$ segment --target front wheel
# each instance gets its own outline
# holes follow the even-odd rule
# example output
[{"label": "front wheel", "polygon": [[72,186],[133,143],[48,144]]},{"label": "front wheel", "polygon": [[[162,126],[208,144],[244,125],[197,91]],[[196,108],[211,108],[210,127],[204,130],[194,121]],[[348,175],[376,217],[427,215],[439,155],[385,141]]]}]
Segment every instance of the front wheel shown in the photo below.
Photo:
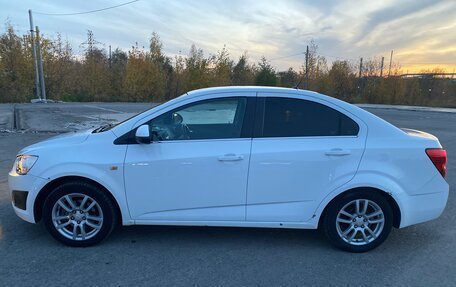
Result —
[{"label": "front wheel", "polygon": [[393,219],[392,209],[386,199],[378,193],[357,191],[355,192],[346,194],[332,202],[327,208],[324,215],[322,228],[324,233],[331,243],[337,247],[346,251],[353,252],[364,252],[375,248],[385,241],[391,231]]},{"label": "front wheel", "polygon": [[43,217],[44,223],[47,229],[55,239],[69,246],[82,247],[90,246],[100,242],[110,234],[115,227],[116,217],[115,209],[111,200],[105,193],[94,186],[83,182],[69,182],[63,184],[52,191],[45,201],[43,209]]}]

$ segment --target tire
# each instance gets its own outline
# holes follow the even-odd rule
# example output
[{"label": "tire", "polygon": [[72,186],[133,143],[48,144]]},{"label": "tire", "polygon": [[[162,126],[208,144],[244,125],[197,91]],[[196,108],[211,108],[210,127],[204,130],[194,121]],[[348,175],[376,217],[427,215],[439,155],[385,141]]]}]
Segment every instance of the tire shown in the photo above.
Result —
[{"label": "tire", "polygon": [[354,191],[337,198],[327,206],[324,213],[321,227],[323,232],[329,241],[336,247],[346,251],[356,253],[369,251],[377,247],[385,241],[391,231],[393,220],[393,215],[392,208],[384,197],[380,194],[375,192],[361,191]]},{"label": "tire", "polygon": [[76,247],[86,247],[94,245],[100,242],[108,236],[114,230],[117,220],[117,213],[113,202],[102,190],[91,184],[81,181],[74,181],[65,183],[57,187],[49,194],[44,203],[43,210],[43,220],[47,230],[58,241],[66,245]]}]

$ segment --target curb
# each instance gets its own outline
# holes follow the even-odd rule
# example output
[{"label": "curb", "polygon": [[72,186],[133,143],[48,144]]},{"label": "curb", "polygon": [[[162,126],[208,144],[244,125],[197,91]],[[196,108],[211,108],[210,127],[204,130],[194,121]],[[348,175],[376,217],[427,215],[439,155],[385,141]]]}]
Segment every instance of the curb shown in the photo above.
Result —
[{"label": "curb", "polygon": [[417,111],[430,112],[451,113],[456,113],[456,109],[454,108],[440,108],[432,107],[416,106],[394,105],[371,104],[370,104],[354,104],[357,106],[361,108],[383,109],[403,110],[410,111]]}]

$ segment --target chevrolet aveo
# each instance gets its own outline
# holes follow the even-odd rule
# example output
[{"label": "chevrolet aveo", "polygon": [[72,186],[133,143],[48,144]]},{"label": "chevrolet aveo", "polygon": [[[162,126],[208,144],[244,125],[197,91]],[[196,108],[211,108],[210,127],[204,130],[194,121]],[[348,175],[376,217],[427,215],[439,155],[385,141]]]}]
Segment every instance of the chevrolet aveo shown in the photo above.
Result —
[{"label": "chevrolet aveo", "polygon": [[450,187],[444,179],[446,168],[446,153],[436,137],[425,132],[398,128],[362,109],[342,101],[313,92],[294,89],[258,87],[228,87],[197,90],[150,109],[120,123],[87,131],[60,135],[20,150],[9,176],[13,208],[18,216],[31,223],[42,221],[52,236],[59,241],[72,246],[87,246],[95,244],[107,237],[117,224],[176,225],[321,229],[332,244],[347,251],[362,252],[377,247],[386,239],[392,227],[400,228],[435,219],[444,211]]}]

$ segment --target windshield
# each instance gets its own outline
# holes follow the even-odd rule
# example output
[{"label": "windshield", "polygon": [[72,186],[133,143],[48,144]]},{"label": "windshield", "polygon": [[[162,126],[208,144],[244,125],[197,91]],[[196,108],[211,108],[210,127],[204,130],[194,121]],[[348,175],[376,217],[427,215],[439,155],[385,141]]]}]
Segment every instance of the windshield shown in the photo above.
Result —
[{"label": "windshield", "polygon": [[121,121],[102,125],[93,130],[92,133],[97,133],[107,131],[129,120],[148,111],[153,108],[163,105],[165,103],[160,103],[162,104],[156,104],[155,106],[148,108],[145,110],[127,118]]}]

